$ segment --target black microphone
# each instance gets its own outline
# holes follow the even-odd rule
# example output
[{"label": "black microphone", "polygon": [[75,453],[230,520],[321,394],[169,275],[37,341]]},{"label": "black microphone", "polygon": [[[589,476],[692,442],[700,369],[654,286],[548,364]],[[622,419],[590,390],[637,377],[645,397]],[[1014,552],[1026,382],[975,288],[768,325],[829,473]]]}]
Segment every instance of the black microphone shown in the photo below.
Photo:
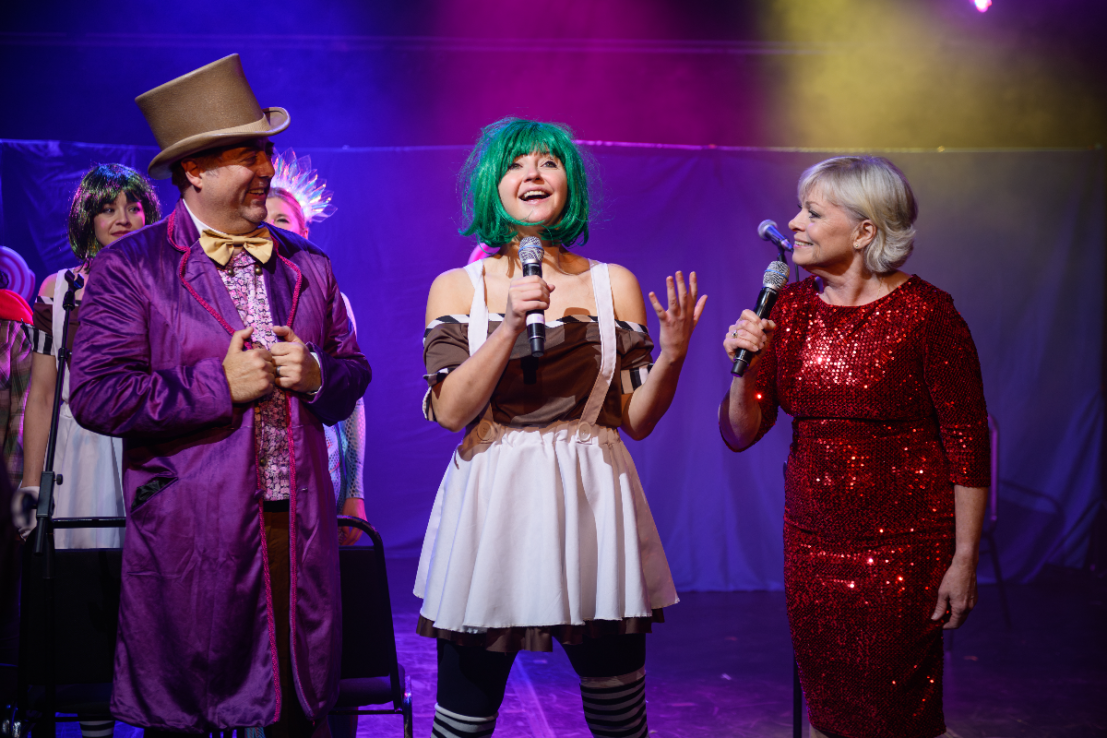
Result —
[{"label": "black microphone", "polygon": [[[542,276],[542,265],[543,251],[540,238],[529,236],[523,238],[520,243],[519,256],[522,266],[524,276]],[[532,356],[536,358],[544,355],[546,328],[544,320],[544,310],[532,310],[527,312],[526,321],[527,335],[531,348]]]},{"label": "black microphone", "polygon": [[764,240],[771,241],[779,248],[788,251],[793,251],[793,246],[783,234],[777,229],[777,225],[774,221],[766,219],[759,224],[757,231],[759,236]]},{"label": "black microphone", "polygon": [[[770,313],[779,295],[780,289],[787,283],[789,271],[787,264],[782,261],[772,261],[764,273],[763,283],[754,312],[760,318],[766,318]],[[744,375],[755,352],[742,348],[737,355],[732,368],[732,374],[739,377]]]}]

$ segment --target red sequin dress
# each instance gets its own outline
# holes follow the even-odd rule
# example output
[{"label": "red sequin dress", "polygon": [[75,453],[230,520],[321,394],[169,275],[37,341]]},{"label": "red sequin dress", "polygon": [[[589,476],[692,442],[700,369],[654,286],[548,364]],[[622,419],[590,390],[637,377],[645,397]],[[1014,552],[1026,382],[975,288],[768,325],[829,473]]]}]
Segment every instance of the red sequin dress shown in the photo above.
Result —
[{"label": "red sequin dress", "polygon": [[830,306],[819,297],[814,278],[785,287],[772,315],[779,330],[756,369],[763,434],[774,424],[778,406],[793,417],[793,438],[785,482],[785,589],[792,636],[812,725],[825,732],[853,738],[932,738],[943,733],[941,623],[930,621],[939,585],[954,553],[954,485],[988,487],[990,466],[987,415],[977,354],[969,331],[949,295],[914,276],[891,293],[865,306]]}]

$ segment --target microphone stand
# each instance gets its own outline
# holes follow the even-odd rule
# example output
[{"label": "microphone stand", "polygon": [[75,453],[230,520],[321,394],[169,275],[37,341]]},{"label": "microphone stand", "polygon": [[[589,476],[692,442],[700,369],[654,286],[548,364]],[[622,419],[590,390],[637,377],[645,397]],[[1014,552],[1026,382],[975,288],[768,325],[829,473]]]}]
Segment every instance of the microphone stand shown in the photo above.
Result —
[{"label": "microphone stand", "polygon": [[[41,644],[47,665],[45,680],[45,702],[43,706],[41,723],[47,736],[53,736],[55,731],[56,679],[56,658],[53,631],[55,624],[54,529],[125,527],[125,517],[97,517],[53,518],[55,485],[63,484],[63,477],[54,471],[60,411],[71,352],[68,348],[68,339],[73,312],[76,308],[76,294],[84,285],[84,277],[68,269],[64,275],[68,285],[61,308],[64,312],[62,335],[58,338],[57,373],[48,442],[40,486],[33,554],[45,557],[42,568],[45,633],[45,642]],[[21,686],[26,685],[26,674],[22,658],[19,679]]]},{"label": "microphone stand", "polygon": [[[63,477],[54,473],[54,465],[59,417],[70,352],[68,348],[68,338],[72,312],[76,305],[76,292],[84,286],[83,276],[70,270],[65,272],[65,278],[69,285],[64,297],[62,308],[64,312],[63,329],[57,352],[57,373],[48,442],[43,473],[41,477],[37,513],[37,533],[34,545],[34,555],[41,556],[47,551],[46,538],[52,538],[52,516],[54,504],[54,487],[63,483]],[[52,555],[47,555],[44,579],[52,579]],[[53,545],[48,549],[52,553]]]},{"label": "microphone stand", "polygon": [[[792,722],[792,738],[801,738],[803,725],[803,710],[805,699],[800,679],[797,660],[793,651],[792,673],[793,677]],[[778,251],[778,260],[788,265],[786,256],[787,250],[780,243],[773,241]],[[794,282],[800,282],[799,267],[793,262],[790,272]],[[787,462],[784,467],[787,474]]]},{"label": "microphone stand", "polygon": [[[793,738],[801,738],[803,723],[803,710],[805,699],[798,669],[798,662],[793,651],[793,728]],[[794,282],[800,282],[799,267],[793,261],[791,272]],[[779,256],[779,260],[787,264],[786,250],[783,246],[776,244]],[[787,462],[784,469],[787,470]]]},{"label": "microphone stand", "polygon": [[54,473],[54,464],[59,418],[69,354],[67,343],[72,312],[76,304],[76,291],[84,286],[83,276],[66,270],[65,278],[69,285],[63,301],[62,308],[64,312],[63,329],[57,353],[58,365],[47,450],[41,482],[33,552],[36,557],[46,555],[42,570],[44,602],[44,614],[47,621],[46,636],[43,651],[48,666],[45,690],[44,720],[47,734],[53,736],[55,727],[53,710],[56,703],[55,656],[55,645],[51,626],[54,620],[55,596],[53,577],[54,550],[52,524],[52,513],[54,505],[54,487],[63,483],[63,477]]}]

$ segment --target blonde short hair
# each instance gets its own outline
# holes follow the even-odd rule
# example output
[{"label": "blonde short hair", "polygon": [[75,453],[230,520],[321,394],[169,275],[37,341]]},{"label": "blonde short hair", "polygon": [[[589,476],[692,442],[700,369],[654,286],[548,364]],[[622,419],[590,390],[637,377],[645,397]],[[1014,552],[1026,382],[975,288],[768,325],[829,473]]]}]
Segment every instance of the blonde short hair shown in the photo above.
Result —
[{"label": "blonde short hair", "polygon": [[802,174],[798,187],[799,198],[802,203],[815,187],[819,187],[825,198],[851,215],[855,222],[869,220],[876,226],[877,234],[864,252],[866,266],[875,274],[887,274],[901,267],[913,251],[916,232],[914,226],[918,213],[918,207],[911,187],[903,173],[886,158],[873,156],[843,156],[829,159],[814,165]]}]

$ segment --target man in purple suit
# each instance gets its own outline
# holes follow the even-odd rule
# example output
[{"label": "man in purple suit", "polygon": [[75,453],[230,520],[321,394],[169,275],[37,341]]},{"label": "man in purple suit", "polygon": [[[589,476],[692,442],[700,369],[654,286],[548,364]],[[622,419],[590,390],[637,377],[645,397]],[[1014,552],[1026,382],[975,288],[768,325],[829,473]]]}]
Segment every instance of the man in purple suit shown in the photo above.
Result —
[{"label": "man in purple suit", "polygon": [[232,728],[267,726],[267,736],[309,736],[336,700],[342,638],[336,524],[323,427],[347,418],[370,381],[370,367],[358,348],[328,258],[302,238],[264,223],[271,168],[269,138],[288,126],[288,114],[281,108],[260,109],[234,54],[137,97],[161,149],[148,168],[154,178],[172,177],[183,196],[169,217],[116,242],[96,258],[84,296],[73,358],[71,407],[82,426],[124,438],[124,487],[128,514],[123,555],[123,577],[112,709],[116,718],[154,732],[203,733]]}]

